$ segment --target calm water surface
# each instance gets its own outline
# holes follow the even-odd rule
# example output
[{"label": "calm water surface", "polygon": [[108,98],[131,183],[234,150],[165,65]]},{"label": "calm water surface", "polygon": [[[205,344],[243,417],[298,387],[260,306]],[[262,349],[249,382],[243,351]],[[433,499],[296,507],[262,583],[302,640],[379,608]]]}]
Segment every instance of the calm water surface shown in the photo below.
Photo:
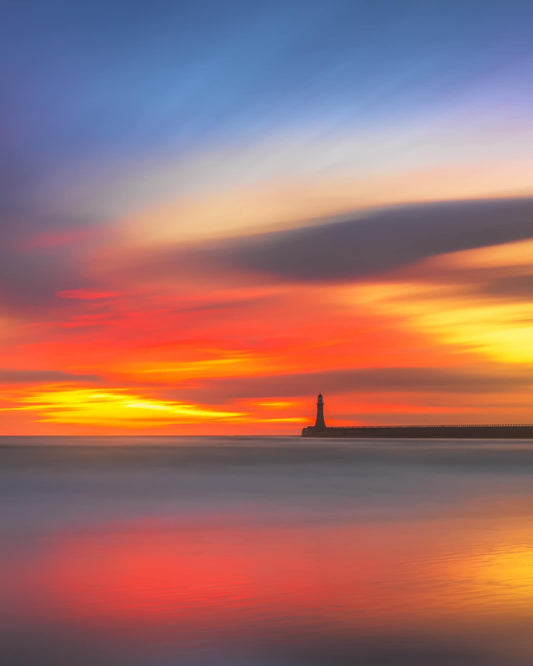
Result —
[{"label": "calm water surface", "polygon": [[0,438],[0,663],[22,665],[53,664],[237,666],[300,665],[530,666],[533,662],[533,442],[306,440],[291,438],[119,438],[26,439]]}]

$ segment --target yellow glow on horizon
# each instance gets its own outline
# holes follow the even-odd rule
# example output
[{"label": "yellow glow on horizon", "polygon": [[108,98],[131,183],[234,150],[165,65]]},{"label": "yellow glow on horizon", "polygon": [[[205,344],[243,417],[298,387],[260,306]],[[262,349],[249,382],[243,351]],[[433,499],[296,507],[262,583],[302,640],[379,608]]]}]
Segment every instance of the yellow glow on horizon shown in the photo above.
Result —
[{"label": "yellow glow on horizon", "polygon": [[[132,393],[124,389],[112,389],[106,390],[82,388],[69,388],[49,387],[17,398],[13,396],[8,406],[1,407],[0,412],[17,411],[34,412],[38,414],[37,422],[47,423],[129,428],[133,429],[184,424],[203,424],[210,421],[230,423],[291,424],[302,424],[308,420],[302,416],[273,416],[255,415],[245,411],[230,411],[215,409],[177,401],[149,399]],[[288,401],[265,402],[260,405],[266,409],[287,408],[295,404]]]},{"label": "yellow glow on horizon", "polygon": [[228,421],[241,421],[247,414],[240,412],[219,410],[176,401],[158,400],[142,397],[121,389],[97,390],[82,388],[51,388],[34,392],[20,398],[21,406],[13,410],[34,411],[40,413],[39,422],[75,424],[95,424],[99,425],[129,427],[166,425],[184,423],[199,423],[207,420]]}]

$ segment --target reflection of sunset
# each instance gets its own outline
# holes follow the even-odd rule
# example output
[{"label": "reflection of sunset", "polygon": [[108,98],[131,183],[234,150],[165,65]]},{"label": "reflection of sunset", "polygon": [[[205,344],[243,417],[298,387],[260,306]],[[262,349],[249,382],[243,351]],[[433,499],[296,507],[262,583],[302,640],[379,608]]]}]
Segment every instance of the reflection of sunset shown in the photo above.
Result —
[{"label": "reflection of sunset", "polygon": [[485,597],[489,597],[488,602],[490,606],[490,596],[498,598],[501,605],[510,605],[516,613],[525,608],[529,609],[533,600],[533,549],[525,545],[513,545],[504,548],[498,547],[491,552],[481,554],[476,557],[465,557],[465,572],[470,575],[472,587]]},{"label": "reflection of sunset", "polygon": [[[394,626],[438,626],[442,622],[475,624],[475,619],[500,613],[511,605],[515,614],[522,612],[516,601],[530,602],[533,588],[533,559],[531,550],[498,540],[509,530],[496,528],[493,542],[486,542],[484,552],[478,551],[484,531],[472,533],[470,524],[439,522],[435,525],[399,523],[377,526],[353,525],[280,527],[240,524],[225,518],[203,525],[184,525],[171,529],[143,524],[130,526],[124,531],[90,532],[84,535],[56,535],[43,553],[25,556],[20,562],[6,560],[3,565],[7,593],[6,602],[35,616],[53,617],[62,622],[86,622],[100,626],[163,627],[179,621],[180,628],[200,632],[207,626],[234,634],[236,626],[253,628],[257,615],[271,622],[288,614],[294,623],[335,622],[337,627],[379,627],[392,622]],[[448,542],[455,526],[455,543]],[[15,588],[8,581],[18,581]]]},{"label": "reflection of sunset", "polygon": [[295,521],[289,508],[281,522],[277,513],[254,517],[244,505],[237,514],[214,513],[203,518],[167,523],[145,519],[123,524],[113,522],[98,529],[87,526],[83,533],[61,531],[48,535],[46,548],[28,549],[20,560],[6,552],[0,562],[8,596],[14,594],[13,605],[45,616],[51,613],[67,618],[91,618],[96,622],[148,621],[149,617],[185,615],[193,625],[210,615],[214,623],[230,624],[252,607],[271,617],[287,611],[294,617],[332,619],[348,625],[353,621],[379,625],[402,609],[402,622],[422,618],[429,607],[435,620],[452,612],[459,615],[478,603],[475,591],[484,589],[484,606],[498,608],[511,594],[530,595],[533,566],[532,550],[512,544],[525,538],[527,530],[522,520],[507,526],[480,513],[474,532],[471,520],[452,518],[364,522],[338,521]]},{"label": "reflection of sunset", "polygon": [[414,549],[404,543],[398,532],[388,536],[372,530],[341,526],[333,528],[244,528],[230,524],[219,528],[183,527],[176,531],[139,528],[130,532],[58,538],[44,557],[22,565],[17,579],[25,581],[23,596],[30,595],[34,612],[46,614],[54,612],[65,618],[85,618],[100,622],[161,622],[161,616],[179,616],[186,625],[197,626],[208,619],[216,625],[231,625],[235,622],[245,622],[250,605],[259,613],[271,618],[288,613],[293,617],[336,620],[349,625],[353,617],[359,622],[374,624],[394,615],[401,606],[405,621],[422,613],[434,592],[417,590],[420,562],[408,563]]}]

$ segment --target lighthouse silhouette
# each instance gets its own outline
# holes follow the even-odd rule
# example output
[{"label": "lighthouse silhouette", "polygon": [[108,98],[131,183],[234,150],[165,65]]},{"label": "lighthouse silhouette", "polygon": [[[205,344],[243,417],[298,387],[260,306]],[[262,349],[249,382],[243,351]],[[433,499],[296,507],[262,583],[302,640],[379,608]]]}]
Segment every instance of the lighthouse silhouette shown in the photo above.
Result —
[{"label": "lighthouse silhouette", "polygon": [[315,429],[326,429],[326,426],[324,418],[324,403],[322,394],[319,394],[317,400],[317,411],[315,425]]}]

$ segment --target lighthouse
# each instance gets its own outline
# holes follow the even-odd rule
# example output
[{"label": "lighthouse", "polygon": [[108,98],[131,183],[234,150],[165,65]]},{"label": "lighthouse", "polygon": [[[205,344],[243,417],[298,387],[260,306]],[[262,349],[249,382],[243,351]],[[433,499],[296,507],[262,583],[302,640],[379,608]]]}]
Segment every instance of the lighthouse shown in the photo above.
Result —
[{"label": "lighthouse", "polygon": [[317,413],[314,428],[319,429],[326,429],[326,426],[324,418],[324,403],[322,394],[319,394],[317,400]]}]

